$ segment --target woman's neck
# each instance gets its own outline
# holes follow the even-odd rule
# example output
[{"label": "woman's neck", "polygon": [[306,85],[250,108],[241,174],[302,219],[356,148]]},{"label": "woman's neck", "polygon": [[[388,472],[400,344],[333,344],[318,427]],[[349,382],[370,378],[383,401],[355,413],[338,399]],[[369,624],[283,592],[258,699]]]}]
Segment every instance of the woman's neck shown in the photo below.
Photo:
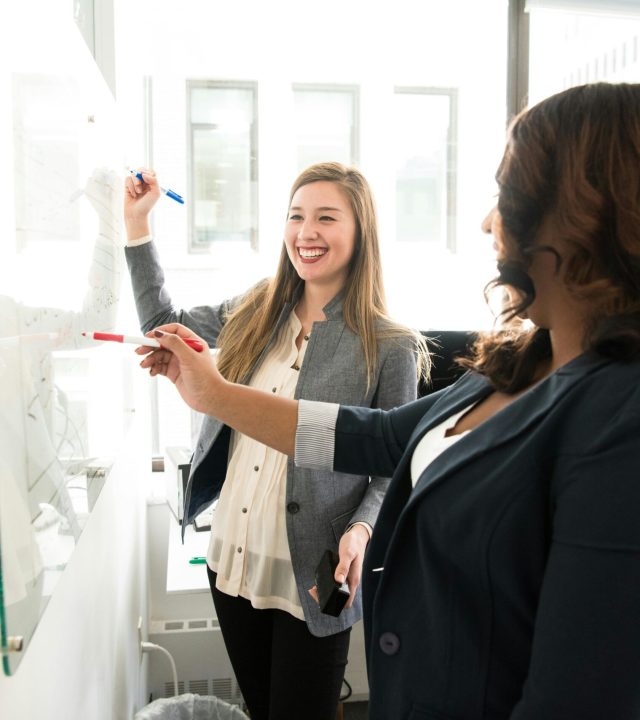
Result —
[{"label": "woman's neck", "polygon": [[326,319],[323,309],[339,292],[341,289],[329,286],[319,286],[306,283],[304,289],[303,293],[298,302],[295,309],[296,314],[304,326],[309,325],[316,321],[322,321]]},{"label": "woman's neck", "polygon": [[549,332],[552,351],[549,368],[549,374],[555,371],[583,353],[585,350],[585,324],[576,320],[572,325],[569,325],[562,330],[552,330]]}]

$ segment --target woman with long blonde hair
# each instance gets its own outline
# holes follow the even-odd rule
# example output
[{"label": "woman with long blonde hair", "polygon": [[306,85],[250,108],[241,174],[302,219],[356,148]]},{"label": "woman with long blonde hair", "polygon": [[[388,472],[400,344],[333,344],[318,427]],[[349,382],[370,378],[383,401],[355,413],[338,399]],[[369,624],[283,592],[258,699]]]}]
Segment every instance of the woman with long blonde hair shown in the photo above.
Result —
[{"label": "woman with long blonde hair", "polygon": [[[346,666],[351,626],[361,617],[360,579],[363,557],[389,480],[381,478],[296,468],[285,456],[235,431],[212,417],[205,418],[195,450],[185,496],[184,525],[218,498],[207,558],[208,573],[216,611],[229,655],[252,720],[304,717],[308,720],[333,720]],[[426,374],[428,359],[421,336],[391,321],[386,312],[374,202],[368,183],[359,171],[333,162],[311,165],[293,182],[279,264],[274,278],[260,282],[243,295],[220,304],[176,311],[166,290],[158,253],[149,233],[148,214],[161,193],[154,172],[141,170],[142,180],[126,178],[125,217],[129,245],[126,251],[141,328],[146,332],[160,324],[180,322],[220,349],[217,365],[224,378],[286,398],[301,398],[388,409],[415,398],[418,373]],[[322,613],[309,591],[315,584],[314,571],[326,549],[339,554],[338,572],[347,579],[350,595],[345,608],[337,617]]]}]

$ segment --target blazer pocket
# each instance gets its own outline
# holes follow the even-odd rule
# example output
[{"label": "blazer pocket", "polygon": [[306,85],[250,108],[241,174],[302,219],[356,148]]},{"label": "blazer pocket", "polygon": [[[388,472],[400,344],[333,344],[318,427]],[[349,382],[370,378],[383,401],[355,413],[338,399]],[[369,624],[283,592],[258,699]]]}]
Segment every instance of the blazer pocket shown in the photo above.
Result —
[{"label": "blazer pocket", "polygon": [[336,542],[338,544],[343,534],[353,515],[358,507],[356,504],[353,508],[331,520],[331,526],[333,530]]}]

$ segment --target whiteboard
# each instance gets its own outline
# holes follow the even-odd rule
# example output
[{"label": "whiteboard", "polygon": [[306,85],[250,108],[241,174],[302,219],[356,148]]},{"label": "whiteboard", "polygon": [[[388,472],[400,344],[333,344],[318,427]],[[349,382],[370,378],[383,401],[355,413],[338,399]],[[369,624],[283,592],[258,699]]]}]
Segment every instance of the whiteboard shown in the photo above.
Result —
[{"label": "whiteboard", "polygon": [[83,331],[114,329],[118,319],[123,261],[121,231],[123,162],[114,100],[74,24],[70,4],[51,0],[31,0],[12,10],[11,37],[4,39],[12,62],[3,65],[0,86],[3,96],[0,138],[1,157],[10,159],[0,173],[0,193],[7,205],[2,221],[0,268],[0,622],[4,673],[13,674],[23,657],[40,618],[80,539],[83,529],[126,434],[133,408],[126,390],[131,364],[119,347],[104,347],[81,336]]}]

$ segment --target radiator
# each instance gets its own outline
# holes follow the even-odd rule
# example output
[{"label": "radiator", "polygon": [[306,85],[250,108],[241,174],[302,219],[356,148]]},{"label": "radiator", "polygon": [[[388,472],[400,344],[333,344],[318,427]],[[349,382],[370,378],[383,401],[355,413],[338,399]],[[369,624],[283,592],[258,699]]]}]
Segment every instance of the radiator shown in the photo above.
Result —
[{"label": "radiator", "polygon": [[[214,695],[227,702],[245,709],[244,702],[226,651],[217,618],[199,619],[151,621],[149,629],[149,641],[164,647],[172,654],[176,665],[179,694],[188,692],[203,695]],[[368,688],[365,664],[362,621],[353,627],[346,677],[351,689],[350,701],[368,700]],[[174,691],[171,667],[165,655],[157,651],[149,654],[148,684],[152,699],[172,696]]]},{"label": "radiator", "polygon": [[[170,652],[175,662],[178,680],[178,693],[193,693],[201,695],[213,695],[231,704],[244,708],[243,700],[226,651],[217,618],[151,621],[149,628],[149,642],[162,646]],[[148,683],[151,699],[173,696],[174,691],[172,670],[168,659],[163,653],[156,651],[148,654]]]}]

